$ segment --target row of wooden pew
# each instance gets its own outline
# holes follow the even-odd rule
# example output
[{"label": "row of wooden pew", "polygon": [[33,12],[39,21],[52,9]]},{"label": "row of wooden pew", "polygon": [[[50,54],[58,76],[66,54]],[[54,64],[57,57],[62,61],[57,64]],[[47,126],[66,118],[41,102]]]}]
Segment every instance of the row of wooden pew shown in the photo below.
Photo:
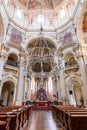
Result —
[{"label": "row of wooden pew", "polygon": [[31,113],[32,109],[33,108],[29,105],[27,106],[16,106],[4,107],[0,107],[0,130],[19,130],[24,127],[24,126],[27,122]]},{"label": "row of wooden pew", "polygon": [[67,104],[67,106],[61,105],[54,105],[53,107],[52,105],[53,114],[56,119],[57,119],[64,129],[65,130],[87,130],[87,109],[85,108],[80,108],[72,106],[68,106]]}]

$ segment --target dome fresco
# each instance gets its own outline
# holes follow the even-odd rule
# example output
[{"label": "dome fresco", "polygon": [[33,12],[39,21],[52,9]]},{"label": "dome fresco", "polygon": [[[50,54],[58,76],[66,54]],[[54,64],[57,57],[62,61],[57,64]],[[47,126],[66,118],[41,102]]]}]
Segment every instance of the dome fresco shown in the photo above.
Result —
[{"label": "dome fresco", "polygon": [[59,5],[63,0],[18,0],[20,3],[28,9],[40,9],[42,7],[44,9],[53,9]]},{"label": "dome fresco", "polygon": [[40,29],[42,23],[43,30],[53,30],[59,28],[64,25],[64,24],[70,20],[71,20],[71,16],[72,18],[74,13],[75,13],[78,1],[79,0],[7,0],[7,4],[5,4],[5,7],[8,13],[9,17],[11,17],[12,21],[13,21],[19,26],[27,30],[27,31],[32,30],[30,31]]}]

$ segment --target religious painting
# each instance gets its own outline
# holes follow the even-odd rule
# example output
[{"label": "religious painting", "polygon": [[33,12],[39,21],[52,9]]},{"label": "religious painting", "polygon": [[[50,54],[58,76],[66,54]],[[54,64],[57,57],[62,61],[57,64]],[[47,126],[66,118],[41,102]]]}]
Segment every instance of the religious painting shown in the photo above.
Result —
[{"label": "religious painting", "polygon": [[60,43],[61,41],[62,45],[66,45],[64,44],[68,43],[72,41],[72,33],[71,32],[67,32],[62,36],[60,36]]},{"label": "religious painting", "polygon": [[87,32],[87,11],[84,15],[83,23],[82,28],[83,32]]},{"label": "religious painting", "polygon": [[42,101],[46,101],[47,99],[46,91],[42,88],[40,88],[37,92],[37,98],[36,96],[37,100]]},{"label": "religious painting", "polygon": [[65,33],[64,38],[63,37],[64,42],[70,42],[72,39],[72,35],[70,31],[69,33]]},{"label": "religious painting", "polygon": [[53,1],[51,0],[43,0],[43,8],[46,9],[53,9]]},{"label": "religious painting", "polygon": [[41,5],[41,1],[39,0],[29,0],[28,7],[28,9],[38,9],[39,8],[40,10]]},{"label": "religious painting", "polygon": [[11,34],[10,39],[11,43],[15,44],[16,45],[20,45],[22,41],[22,36],[21,32],[20,32],[14,28],[11,28]]}]

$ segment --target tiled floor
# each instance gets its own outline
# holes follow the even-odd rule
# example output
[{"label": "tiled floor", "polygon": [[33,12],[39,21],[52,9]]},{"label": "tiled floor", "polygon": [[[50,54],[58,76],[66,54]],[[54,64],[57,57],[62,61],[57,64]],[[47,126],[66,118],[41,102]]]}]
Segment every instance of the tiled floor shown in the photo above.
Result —
[{"label": "tiled floor", "polygon": [[25,127],[25,128],[22,129],[25,130],[63,130],[63,129],[59,127],[57,123],[55,121],[52,115],[52,112],[50,111],[42,110],[40,111],[33,111],[28,123]]}]

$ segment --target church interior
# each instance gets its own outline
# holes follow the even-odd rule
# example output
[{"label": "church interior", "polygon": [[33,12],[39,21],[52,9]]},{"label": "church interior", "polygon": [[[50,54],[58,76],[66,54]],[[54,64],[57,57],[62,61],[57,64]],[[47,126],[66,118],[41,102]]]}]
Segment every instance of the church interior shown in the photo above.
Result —
[{"label": "church interior", "polygon": [[0,0],[0,130],[63,130],[87,130],[87,0]]}]

